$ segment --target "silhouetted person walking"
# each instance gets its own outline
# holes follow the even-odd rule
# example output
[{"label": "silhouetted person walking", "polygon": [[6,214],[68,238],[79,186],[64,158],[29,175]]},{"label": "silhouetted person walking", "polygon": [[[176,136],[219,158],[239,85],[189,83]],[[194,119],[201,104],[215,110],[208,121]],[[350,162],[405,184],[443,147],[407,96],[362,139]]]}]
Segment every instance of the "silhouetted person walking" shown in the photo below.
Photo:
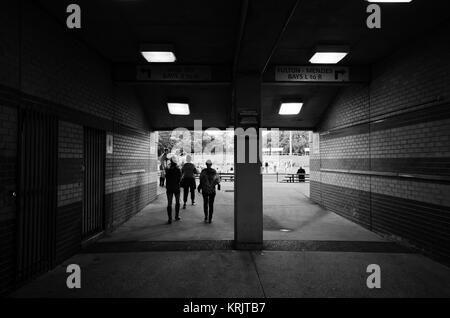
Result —
[{"label": "silhouetted person walking", "polygon": [[195,166],[191,162],[191,156],[187,154],[186,158],[186,162],[182,167],[182,176],[181,185],[183,188],[183,208],[184,210],[186,208],[186,204],[189,192],[190,190],[191,196],[191,201],[192,205],[195,205],[195,192],[196,186],[195,175],[199,173],[198,172]]},{"label": "silhouetted person walking", "polygon": [[179,214],[180,208],[180,183],[182,174],[177,164],[177,159],[174,155],[170,159],[170,167],[166,168],[165,172],[166,182],[166,192],[168,203],[167,209],[168,219],[168,224],[172,224],[172,202],[174,196],[175,198],[175,220],[180,220]]},{"label": "silhouetted person walking", "polygon": [[215,188],[217,184],[219,191],[220,189],[220,179],[217,174],[216,170],[211,168],[212,164],[211,160],[207,160],[206,164],[207,168],[202,170],[200,177],[200,183],[197,190],[202,192],[203,200],[204,213],[205,217],[204,221],[210,223],[212,222],[212,218],[214,206],[214,201],[216,193],[216,189]]},{"label": "silhouetted person walking", "polygon": [[169,151],[167,147],[166,149],[165,147],[164,152],[160,157],[159,159],[160,163],[161,174],[160,175],[160,186],[164,186],[165,180],[165,171],[167,167],[168,169],[169,163],[168,155]]}]

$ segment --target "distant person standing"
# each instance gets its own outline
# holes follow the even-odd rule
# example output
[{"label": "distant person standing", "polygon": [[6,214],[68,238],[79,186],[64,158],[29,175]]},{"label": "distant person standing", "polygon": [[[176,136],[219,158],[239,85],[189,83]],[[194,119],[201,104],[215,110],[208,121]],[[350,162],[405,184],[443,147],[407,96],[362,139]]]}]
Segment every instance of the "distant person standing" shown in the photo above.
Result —
[{"label": "distant person standing", "polygon": [[198,187],[198,191],[202,193],[203,199],[204,217],[205,215],[204,221],[210,223],[212,222],[212,218],[214,206],[214,201],[216,194],[216,184],[220,191],[220,179],[215,169],[212,169],[212,164],[211,160],[207,160],[206,163],[207,168],[202,170],[200,176],[200,183]]},{"label": "distant person standing", "polygon": [[191,201],[192,205],[195,205],[195,193],[196,185],[195,176],[198,172],[194,164],[191,163],[191,156],[187,154],[186,159],[186,163],[182,167],[182,173],[181,186],[183,189],[183,209],[187,208],[186,207],[186,203],[188,198],[189,190],[191,194]]},{"label": "distant person standing", "polygon": [[265,162],[265,173],[269,173],[268,172],[269,165],[268,162]]},{"label": "distant person standing", "polygon": [[298,179],[299,177],[299,182],[305,182],[305,171],[300,165],[300,167],[297,171]]},{"label": "distant person standing", "polygon": [[170,167],[165,169],[166,183],[166,192],[168,203],[167,209],[168,219],[168,224],[172,224],[172,205],[173,197],[175,197],[175,220],[180,220],[179,214],[180,208],[180,183],[182,174],[179,168],[177,163],[178,161],[176,157],[172,156],[170,159]]},{"label": "distant person standing", "polygon": [[165,181],[165,169],[161,163],[159,168],[160,170],[160,179],[159,177],[160,183],[158,184],[162,187],[164,187]]}]

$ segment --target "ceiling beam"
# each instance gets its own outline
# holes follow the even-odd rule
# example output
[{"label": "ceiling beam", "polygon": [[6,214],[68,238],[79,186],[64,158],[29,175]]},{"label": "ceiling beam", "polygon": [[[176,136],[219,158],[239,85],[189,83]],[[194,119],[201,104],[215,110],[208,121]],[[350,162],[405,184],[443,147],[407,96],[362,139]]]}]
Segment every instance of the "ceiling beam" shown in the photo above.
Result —
[{"label": "ceiling beam", "polygon": [[240,20],[238,34],[236,40],[236,46],[234,56],[232,73],[233,77],[233,81],[235,79],[238,68],[240,54],[241,52],[242,43],[245,31],[246,24],[247,20],[249,3],[249,0],[243,0],[241,10]]},{"label": "ceiling beam", "polygon": [[286,19],[284,24],[273,46],[261,72],[261,74],[264,74],[269,64],[271,59],[277,48],[287,28],[301,1],[302,0],[296,0],[287,18]]},{"label": "ceiling beam", "polygon": [[233,85],[231,93],[231,105],[227,112],[227,123],[233,123],[235,116],[234,112],[235,108],[235,84],[237,76],[238,69],[240,56],[241,54],[242,44],[245,32],[247,21],[249,5],[249,0],[243,0],[241,8],[238,33],[236,39],[236,45],[234,55],[232,70],[232,83]]},{"label": "ceiling beam", "polygon": [[297,0],[286,0],[275,2],[272,0],[248,0],[248,6],[242,38],[240,42],[239,54],[237,62],[236,73],[249,74],[262,74],[261,72],[264,68],[268,58],[270,56],[275,44],[280,36],[280,32],[286,24],[286,21],[292,13],[293,7]]}]

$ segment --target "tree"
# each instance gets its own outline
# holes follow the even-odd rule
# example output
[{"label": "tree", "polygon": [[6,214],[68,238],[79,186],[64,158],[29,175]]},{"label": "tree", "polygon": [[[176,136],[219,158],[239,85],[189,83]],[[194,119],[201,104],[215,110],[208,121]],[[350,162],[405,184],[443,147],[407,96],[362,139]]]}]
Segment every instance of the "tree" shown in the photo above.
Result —
[{"label": "tree", "polygon": [[[225,131],[219,132],[212,132],[204,131],[202,134],[202,139],[194,139],[194,132],[190,131],[191,136],[190,145],[183,145],[185,149],[192,151],[199,149],[203,151],[207,148],[213,153],[224,151],[230,152],[235,148],[231,137],[231,143],[226,143],[227,139]],[[175,146],[179,146],[179,142],[182,140],[181,133],[180,136],[172,135],[172,131],[160,131],[158,141],[158,156],[163,153],[165,148],[168,148],[170,152]],[[292,131],[292,150],[293,154],[305,154],[305,148],[309,147],[309,131]],[[283,154],[289,154],[290,141],[289,143],[290,134],[289,131],[279,131],[279,142],[278,147],[283,148]],[[267,131],[267,133],[263,147],[268,148],[273,147],[277,144],[271,133]],[[217,148],[222,146],[222,149]]]},{"label": "tree", "polygon": [[[202,134],[202,138],[194,137],[194,131],[190,131],[191,137],[190,141],[191,145],[183,145],[190,153],[200,148],[202,152],[208,147],[212,153],[227,151],[233,149],[234,145],[226,145],[226,140],[225,131],[217,132],[212,132],[204,131]],[[173,131],[159,131],[158,138],[158,155],[162,155],[165,148],[169,149],[169,153],[175,146],[179,146],[179,142],[182,140],[182,136],[173,135]],[[227,146],[227,149],[224,147]]]},{"label": "tree", "polygon": [[[292,150],[293,154],[305,154],[304,148],[309,148],[309,131],[292,131]],[[289,150],[290,145],[289,141],[290,135],[289,131],[281,131],[280,136],[279,147],[283,148],[283,154],[289,154]]]}]

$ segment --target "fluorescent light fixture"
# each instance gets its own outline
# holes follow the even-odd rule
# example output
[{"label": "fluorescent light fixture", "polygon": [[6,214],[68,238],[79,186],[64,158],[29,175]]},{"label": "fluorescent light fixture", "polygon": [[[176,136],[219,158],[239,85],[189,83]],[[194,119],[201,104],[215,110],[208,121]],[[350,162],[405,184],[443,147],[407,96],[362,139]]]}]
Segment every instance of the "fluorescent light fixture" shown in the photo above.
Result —
[{"label": "fluorescent light fixture", "polygon": [[289,102],[285,103],[281,103],[281,105],[279,111],[279,115],[295,115],[299,114],[303,105],[303,103],[299,102]]},{"label": "fluorescent light fixture", "polygon": [[175,115],[189,115],[190,113],[189,104],[187,103],[175,103],[169,102],[167,103],[168,109],[170,114]]},{"label": "fluorescent light fixture", "polygon": [[365,0],[372,3],[407,3],[412,2],[412,0]]},{"label": "fluorescent light fixture", "polygon": [[176,61],[176,58],[174,53],[173,52],[155,51],[144,51],[140,53],[142,54],[142,55],[148,62],[153,63],[172,63]]},{"label": "fluorescent light fixture", "polygon": [[142,55],[148,62],[153,63],[172,63],[176,61],[176,57],[175,55],[173,46],[168,44],[142,44],[140,47],[140,51]]},{"label": "fluorescent light fixture", "polygon": [[349,47],[340,45],[339,46],[333,45],[322,45],[316,47],[315,52],[309,61],[313,64],[336,64],[341,61],[344,57],[348,55]]},{"label": "fluorescent light fixture", "polygon": [[344,52],[316,52],[310,60],[310,63],[315,64],[336,64],[344,58],[348,53]]}]

